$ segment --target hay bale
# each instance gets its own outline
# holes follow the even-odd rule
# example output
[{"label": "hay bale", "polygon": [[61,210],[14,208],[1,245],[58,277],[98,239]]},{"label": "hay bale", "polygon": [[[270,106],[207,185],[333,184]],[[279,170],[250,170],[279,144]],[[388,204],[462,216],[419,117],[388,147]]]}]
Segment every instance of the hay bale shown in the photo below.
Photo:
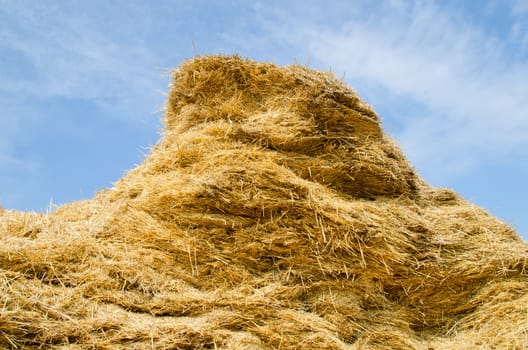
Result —
[{"label": "hay bale", "polygon": [[167,103],[164,135],[144,162],[117,182],[112,189],[98,193],[92,200],[66,205],[47,215],[7,211],[0,220],[0,347],[61,348],[292,349],[395,349],[522,348],[528,347],[528,247],[511,228],[448,190],[431,188],[416,175],[395,143],[383,133],[376,113],[349,88],[329,74],[298,66],[282,67],[249,61],[235,56],[205,56],[188,61],[176,70]]}]

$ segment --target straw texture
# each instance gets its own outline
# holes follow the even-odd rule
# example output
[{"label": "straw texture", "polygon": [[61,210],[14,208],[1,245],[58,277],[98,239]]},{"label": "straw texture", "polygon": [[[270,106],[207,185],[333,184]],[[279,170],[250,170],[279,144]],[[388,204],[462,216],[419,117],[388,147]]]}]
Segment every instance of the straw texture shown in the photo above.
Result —
[{"label": "straw texture", "polygon": [[102,191],[90,200],[65,205],[48,214],[27,213],[0,209],[0,348],[102,349],[523,349],[528,347],[528,247],[511,228],[449,190],[432,188],[417,176],[396,144],[383,132],[377,114],[349,88],[329,74],[297,66],[280,67],[231,56],[206,56],[187,61],[175,70],[167,103],[164,135],[142,164],[128,173],[110,189]]}]

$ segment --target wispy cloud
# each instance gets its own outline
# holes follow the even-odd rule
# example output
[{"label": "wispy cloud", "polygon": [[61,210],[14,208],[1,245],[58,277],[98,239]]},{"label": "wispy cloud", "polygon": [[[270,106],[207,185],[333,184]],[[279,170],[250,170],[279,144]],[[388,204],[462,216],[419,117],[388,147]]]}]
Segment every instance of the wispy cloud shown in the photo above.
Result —
[{"label": "wispy cloud", "polygon": [[[34,3],[30,6],[15,2],[4,2],[0,10],[0,35],[2,56],[17,60],[20,74],[5,72],[0,88],[3,94],[23,94],[29,99],[43,99],[57,97],[84,99],[100,104],[101,108],[109,108],[126,119],[136,117],[134,101],[139,97],[159,93],[160,72],[155,65],[155,60],[134,35],[127,37],[126,32],[131,32],[131,19],[127,22],[120,21],[114,30],[123,29],[122,37],[109,37],[105,31],[111,28],[112,17],[121,9],[110,3],[99,3],[97,9],[88,9],[89,5],[84,5],[80,8],[56,5],[48,3]],[[141,10],[135,6],[121,7],[123,17],[130,13],[135,18],[143,18],[134,13]],[[11,69],[16,65],[10,64]]]},{"label": "wispy cloud", "polygon": [[[264,23],[277,40],[284,41],[311,56],[316,64],[339,73],[346,72],[346,81],[367,91],[374,86],[381,95],[393,100],[400,99],[410,103],[404,110],[408,114],[396,116],[402,119],[402,128],[396,135],[410,156],[418,166],[426,171],[437,169],[456,172],[473,165],[485,157],[528,156],[528,84],[528,63],[517,58],[500,38],[473,24],[453,7],[418,1],[411,2],[385,1],[369,7],[368,2],[356,2],[347,10],[340,8],[350,16],[334,21],[321,22],[317,17],[296,16],[295,11],[269,12]],[[525,11],[518,1],[517,13]],[[320,13],[325,13],[327,5],[319,7]]]},{"label": "wispy cloud", "polygon": [[511,0],[511,14],[513,17],[513,22],[511,28],[511,38],[518,43],[521,53],[528,59],[528,2],[521,0]]},{"label": "wispy cloud", "polygon": [[527,2],[523,0],[512,0],[511,3],[512,13],[515,15],[520,16],[527,15],[528,13],[528,2]]},{"label": "wispy cloud", "polygon": [[[70,155],[83,147],[71,144],[53,149],[52,142],[63,140],[90,139],[95,145],[103,142],[100,136],[109,130],[93,133],[90,122],[97,123],[101,127],[114,126],[116,137],[107,141],[107,147],[119,148],[111,142],[135,143],[122,139],[128,129],[155,129],[157,118],[152,115],[161,107],[164,100],[162,70],[156,64],[156,59],[145,43],[147,24],[151,19],[150,13],[143,11],[142,4],[125,1],[121,2],[94,1],[86,2],[33,2],[0,0],[0,200],[7,206],[23,208],[43,206],[40,202],[48,195],[46,188],[55,188],[70,180],[65,176],[57,177],[58,184],[46,183],[46,174],[59,173],[60,169],[49,169],[60,166],[59,159],[75,159]],[[77,158],[89,160],[92,155],[88,150],[87,154],[76,154]],[[113,124],[103,122],[109,120],[120,121]],[[91,159],[103,163],[105,159]],[[129,151],[139,153],[134,147]],[[100,166],[97,162],[93,168]]]}]

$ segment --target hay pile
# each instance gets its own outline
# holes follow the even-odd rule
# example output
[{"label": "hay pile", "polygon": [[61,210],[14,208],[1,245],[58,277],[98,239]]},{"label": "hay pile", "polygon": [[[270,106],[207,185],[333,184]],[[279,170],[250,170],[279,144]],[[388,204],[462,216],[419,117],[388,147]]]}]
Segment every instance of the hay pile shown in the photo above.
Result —
[{"label": "hay pile", "polygon": [[99,193],[92,200],[64,205],[48,215],[5,210],[0,215],[0,348],[109,349],[427,349],[523,349],[528,347],[528,245],[508,226],[448,190],[431,188],[415,174],[396,145],[383,133],[377,114],[348,88],[331,75],[296,66],[282,68],[234,57],[208,56],[188,61],[175,71],[167,104],[164,136],[144,162],[115,184],[114,188]]}]

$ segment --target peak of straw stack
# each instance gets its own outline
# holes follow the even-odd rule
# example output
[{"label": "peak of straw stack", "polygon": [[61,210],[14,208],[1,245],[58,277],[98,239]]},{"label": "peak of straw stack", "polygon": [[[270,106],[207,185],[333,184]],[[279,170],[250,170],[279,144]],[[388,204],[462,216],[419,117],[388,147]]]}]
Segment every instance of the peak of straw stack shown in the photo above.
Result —
[{"label": "peak of straw stack", "polygon": [[432,188],[418,177],[396,144],[383,132],[377,114],[348,87],[328,73],[314,71],[301,66],[280,67],[231,56],[204,56],[187,61],[175,70],[167,103],[164,135],[144,162],[117,182],[113,188],[99,193],[91,200],[67,204],[49,215],[8,211],[0,218],[0,348],[198,349],[472,349],[491,348],[520,349],[528,347],[528,247],[511,228],[449,190]]}]

